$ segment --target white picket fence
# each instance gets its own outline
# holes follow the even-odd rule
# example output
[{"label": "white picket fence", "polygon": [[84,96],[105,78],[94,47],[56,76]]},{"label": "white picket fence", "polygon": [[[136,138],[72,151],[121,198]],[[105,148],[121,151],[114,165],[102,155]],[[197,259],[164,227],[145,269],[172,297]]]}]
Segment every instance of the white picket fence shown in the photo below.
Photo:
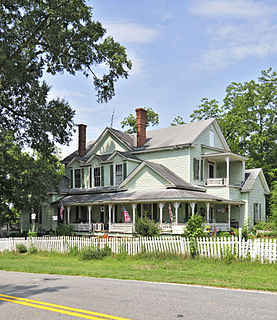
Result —
[{"label": "white picket fence", "polygon": [[[36,238],[12,238],[0,239],[0,251],[9,250],[16,250],[17,244],[24,244],[28,249],[32,243],[38,250],[63,252],[67,252],[74,246],[79,249],[86,248],[93,246],[99,248],[109,247],[113,253],[118,254],[123,252],[129,255],[133,255],[141,253],[165,253],[185,255],[190,256],[190,243],[189,239],[182,237],[161,237],[149,238],[145,237],[135,238],[109,238],[95,237],[91,238],[77,237],[40,237]],[[234,237],[228,238],[198,238],[195,242],[198,255],[209,258],[223,258],[229,255],[233,255],[239,258],[248,258],[252,260],[257,260],[261,262],[277,263],[277,244],[276,239],[262,239],[246,240]]]}]

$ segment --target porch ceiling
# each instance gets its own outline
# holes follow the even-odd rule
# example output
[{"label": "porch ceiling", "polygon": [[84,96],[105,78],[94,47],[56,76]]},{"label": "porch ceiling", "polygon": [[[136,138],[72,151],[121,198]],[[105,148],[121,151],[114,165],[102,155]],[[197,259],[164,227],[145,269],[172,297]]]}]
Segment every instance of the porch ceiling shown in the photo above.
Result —
[{"label": "porch ceiling", "polygon": [[229,152],[225,152],[227,153],[221,153],[207,154],[203,154],[202,157],[209,160],[213,160],[219,162],[225,162],[225,158],[228,157],[229,157],[230,161],[244,161],[248,159],[248,158]]},{"label": "porch ceiling", "polygon": [[149,190],[127,191],[113,193],[83,194],[69,195],[59,200],[52,203],[53,205],[58,204],[62,201],[63,205],[67,205],[102,204],[123,203],[129,202],[133,203],[148,202],[165,202],[169,201],[206,202],[213,202],[229,204],[234,204],[239,205],[245,202],[239,201],[229,200],[225,199],[205,193],[196,191],[189,190],[175,189],[162,189],[160,190]]}]

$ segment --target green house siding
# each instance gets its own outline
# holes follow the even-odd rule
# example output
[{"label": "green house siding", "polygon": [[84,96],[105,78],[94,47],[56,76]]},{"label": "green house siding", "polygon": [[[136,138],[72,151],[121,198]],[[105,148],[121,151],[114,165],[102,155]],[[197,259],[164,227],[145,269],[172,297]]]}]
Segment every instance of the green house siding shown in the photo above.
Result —
[{"label": "green house siding", "polygon": [[159,175],[155,172],[147,167],[145,167],[139,171],[125,186],[126,187],[130,190],[151,190],[161,188],[165,188],[165,186],[170,184],[169,182],[164,179]]},{"label": "green house siding", "polygon": [[183,179],[187,181],[189,181],[189,163],[188,148],[184,148],[186,149],[167,150],[155,152],[141,153],[136,155],[142,160],[145,160],[152,161],[156,163],[164,165],[166,167],[172,171]]},{"label": "green house siding", "polygon": [[110,154],[114,152],[115,150],[120,151],[127,151],[128,149],[126,146],[117,139],[110,134],[106,134],[106,135],[94,151],[94,153],[102,155],[103,154]]}]

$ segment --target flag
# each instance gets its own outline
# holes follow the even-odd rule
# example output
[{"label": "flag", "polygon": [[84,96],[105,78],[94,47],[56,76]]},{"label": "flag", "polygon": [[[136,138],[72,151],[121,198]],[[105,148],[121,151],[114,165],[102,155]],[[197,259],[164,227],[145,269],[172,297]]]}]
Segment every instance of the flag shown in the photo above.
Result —
[{"label": "flag", "polygon": [[170,204],[169,204],[168,208],[169,212],[169,217],[172,224],[173,222],[173,216]]},{"label": "flag", "polygon": [[124,222],[126,223],[127,222],[131,222],[131,218],[129,214],[124,206],[122,206],[124,217]]},{"label": "flag", "polygon": [[64,207],[62,202],[60,203],[60,207],[59,214],[60,220],[63,220]]}]

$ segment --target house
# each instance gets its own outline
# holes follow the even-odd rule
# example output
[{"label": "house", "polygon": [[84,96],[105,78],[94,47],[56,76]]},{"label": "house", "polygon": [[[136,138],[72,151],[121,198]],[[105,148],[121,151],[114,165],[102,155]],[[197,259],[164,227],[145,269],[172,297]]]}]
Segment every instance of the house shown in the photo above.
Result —
[{"label": "house", "polygon": [[[231,227],[239,228],[246,222],[253,224],[259,221],[265,221],[265,195],[270,192],[262,169],[245,170],[246,157],[232,153],[216,120],[210,119],[157,130],[146,130],[146,112],[142,107],[136,110],[137,116],[137,134],[130,134],[108,127],[102,133],[97,140],[86,143],[86,125],[80,123],[78,149],[63,160],[68,183],[68,186],[64,185],[59,195],[54,193],[49,194],[51,205],[43,207],[39,218],[42,224],[37,223],[37,228],[48,230],[55,227],[57,220],[63,223],[72,225],[76,232],[96,232],[133,233],[135,220],[144,215],[159,223],[164,233],[179,234],[183,233],[185,222],[196,212],[201,214],[211,229],[229,231]],[[130,217],[130,221],[126,221],[126,210]],[[173,215],[172,221],[169,214]]]}]

